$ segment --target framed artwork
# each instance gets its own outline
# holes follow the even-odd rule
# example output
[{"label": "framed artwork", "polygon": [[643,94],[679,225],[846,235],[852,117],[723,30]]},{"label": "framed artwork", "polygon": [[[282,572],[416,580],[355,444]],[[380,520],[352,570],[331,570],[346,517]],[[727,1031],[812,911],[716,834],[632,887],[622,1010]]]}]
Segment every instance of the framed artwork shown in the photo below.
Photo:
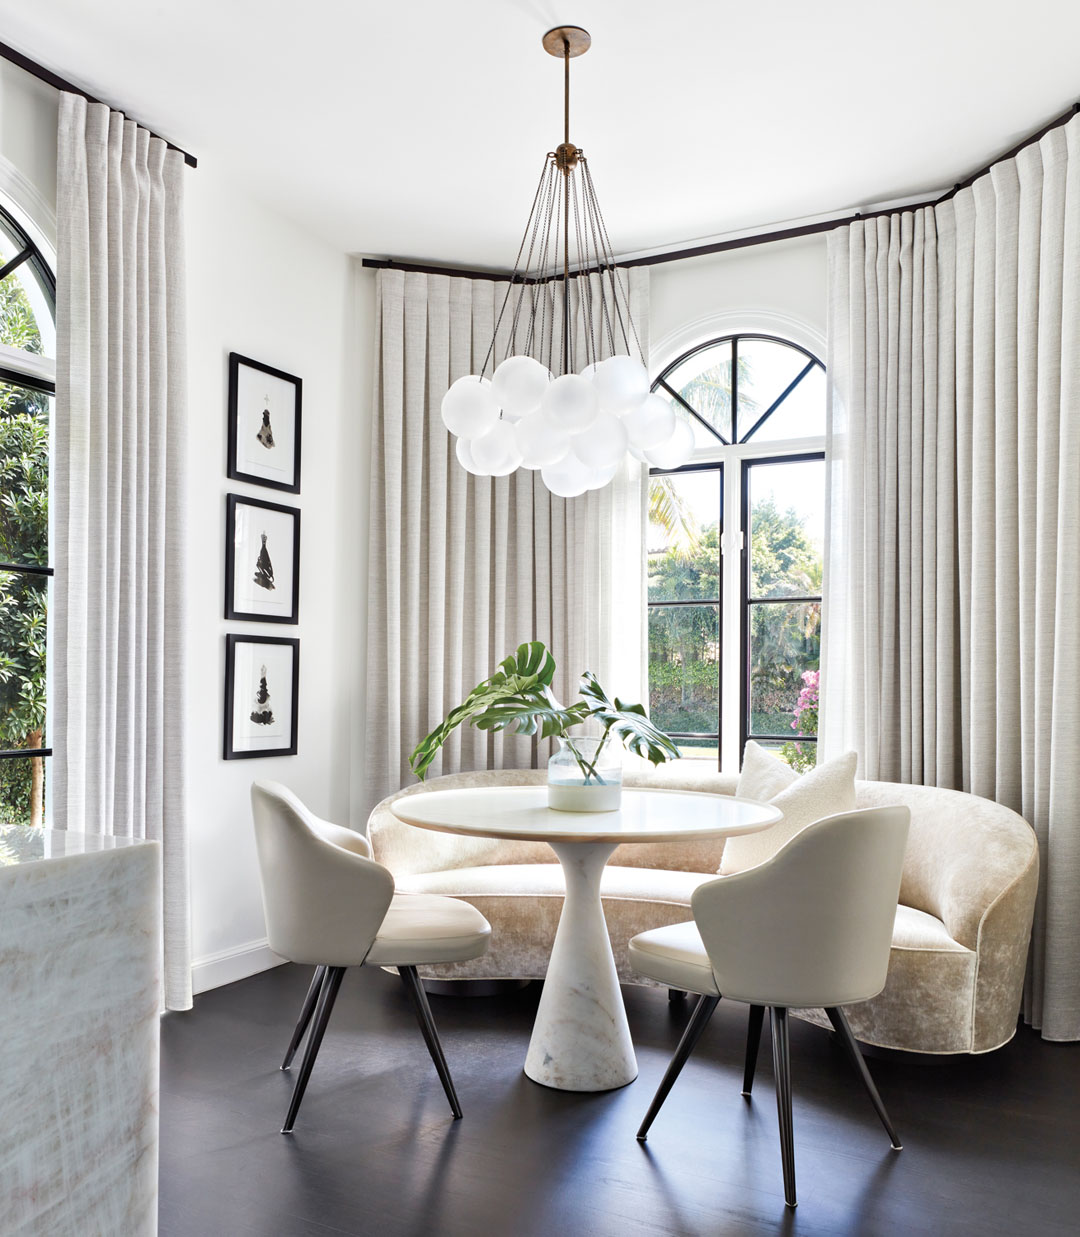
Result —
[{"label": "framed artwork", "polygon": [[300,493],[302,379],[236,353],[229,354],[228,456],[227,477],[294,493]]},{"label": "framed artwork", "polygon": [[234,494],[227,494],[225,562],[225,619],[294,624],[298,623],[301,513],[299,509]]},{"label": "framed artwork", "polygon": [[224,735],[224,760],[295,754],[297,750],[299,660],[299,638],[293,638],[228,634],[226,638]]}]

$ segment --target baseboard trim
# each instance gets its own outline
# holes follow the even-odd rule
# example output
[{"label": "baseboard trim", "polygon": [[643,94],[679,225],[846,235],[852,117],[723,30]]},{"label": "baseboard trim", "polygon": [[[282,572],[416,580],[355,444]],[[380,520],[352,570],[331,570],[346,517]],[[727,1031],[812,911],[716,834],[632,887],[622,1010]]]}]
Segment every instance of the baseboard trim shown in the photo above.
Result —
[{"label": "baseboard trim", "polygon": [[265,937],[195,959],[192,965],[192,992],[197,994],[244,979],[282,964],[284,960],[270,950]]}]

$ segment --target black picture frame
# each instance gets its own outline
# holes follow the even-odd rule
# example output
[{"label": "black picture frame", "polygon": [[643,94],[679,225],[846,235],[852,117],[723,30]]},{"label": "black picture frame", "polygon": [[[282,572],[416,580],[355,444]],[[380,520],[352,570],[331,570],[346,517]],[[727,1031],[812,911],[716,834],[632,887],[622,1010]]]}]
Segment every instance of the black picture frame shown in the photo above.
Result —
[{"label": "black picture frame", "polygon": [[[229,355],[227,478],[298,494],[301,486],[302,381],[299,377],[232,351]],[[261,377],[268,397],[272,390],[273,411],[268,407],[258,412],[258,396],[253,390]],[[257,441],[268,451],[282,450],[280,460],[258,461],[251,445]],[[263,436],[268,428],[271,432],[269,445]]]},{"label": "black picture frame", "polygon": [[[225,619],[296,625],[299,619],[301,509],[229,492],[226,497],[225,548],[225,586],[224,615]],[[243,519],[246,509],[271,513],[258,521]],[[245,535],[253,530],[256,523],[260,524],[261,546],[255,546],[254,536]],[[270,595],[278,591],[278,583],[285,585],[279,599]],[[267,528],[274,534],[273,543],[267,544]],[[243,563],[238,576],[238,559]],[[267,591],[266,597],[259,590],[260,586]],[[285,580],[279,579],[284,568]]]},{"label": "black picture frame", "polygon": [[[297,755],[300,638],[235,634],[226,634],[223,759],[227,760]],[[241,726],[251,737],[251,746],[237,741],[237,714],[250,704],[263,704],[272,715],[270,724],[275,728],[262,736],[255,731],[255,717],[250,715],[250,724]],[[281,698],[280,683],[288,682],[288,708],[273,716],[273,700]],[[243,646],[252,646],[254,657],[260,659],[262,675],[252,674],[254,660],[245,664],[247,651]],[[280,737],[283,729],[281,718],[287,715],[288,721],[284,741],[274,747],[273,740]],[[252,681],[260,676],[261,681],[253,691]],[[255,691],[260,689],[263,697],[256,702]],[[274,671],[267,674],[267,662],[274,665]],[[274,690],[268,693],[268,683],[274,683]]]}]

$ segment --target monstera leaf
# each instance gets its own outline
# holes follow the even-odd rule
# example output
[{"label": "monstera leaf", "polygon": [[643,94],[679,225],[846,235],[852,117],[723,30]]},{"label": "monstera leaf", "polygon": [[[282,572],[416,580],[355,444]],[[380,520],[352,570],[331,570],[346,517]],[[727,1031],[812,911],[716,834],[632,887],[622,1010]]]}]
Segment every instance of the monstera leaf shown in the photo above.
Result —
[{"label": "monstera leaf", "polygon": [[579,723],[585,715],[580,704],[564,710],[553,698],[550,688],[556,669],[555,660],[541,641],[522,643],[516,651],[501,662],[496,673],[476,686],[462,704],[456,707],[439,726],[418,743],[410,757],[410,765],[414,773],[422,779],[442,744],[457,727],[466,721],[483,730],[506,730],[516,723],[517,732],[528,735],[540,732],[543,739],[562,734],[569,726]]},{"label": "monstera leaf", "polygon": [[681,754],[674,742],[649,719],[643,705],[623,702],[617,696],[613,701],[608,698],[593,673],[587,670],[583,675],[579,689],[590,716],[594,717],[605,727],[605,731],[616,735],[630,751],[658,765],[670,759],[678,759]]}]

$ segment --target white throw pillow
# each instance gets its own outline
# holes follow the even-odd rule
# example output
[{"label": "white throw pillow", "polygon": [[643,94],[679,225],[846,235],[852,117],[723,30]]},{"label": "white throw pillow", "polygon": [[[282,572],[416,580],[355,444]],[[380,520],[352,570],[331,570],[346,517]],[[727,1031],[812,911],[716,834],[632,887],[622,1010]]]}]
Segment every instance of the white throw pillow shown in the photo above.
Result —
[{"label": "white throw pillow", "polygon": [[743,768],[736,789],[736,796],[769,802],[784,813],[783,819],[775,825],[758,833],[728,839],[723,850],[719,874],[726,875],[755,867],[771,858],[789,839],[817,819],[855,809],[855,791],[854,782],[857,759],[855,752],[848,752],[800,776],[784,762],[751,740],[746,743]]}]

